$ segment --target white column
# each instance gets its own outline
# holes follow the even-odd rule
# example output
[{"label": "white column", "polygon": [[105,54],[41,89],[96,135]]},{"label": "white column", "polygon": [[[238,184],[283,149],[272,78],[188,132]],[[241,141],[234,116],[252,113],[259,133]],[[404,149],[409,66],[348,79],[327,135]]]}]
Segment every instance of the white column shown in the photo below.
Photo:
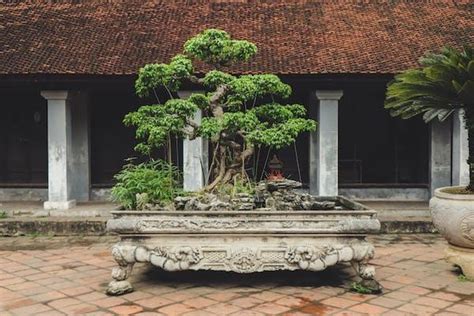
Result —
[{"label": "white column", "polygon": [[[204,187],[207,179],[208,165],[208,140],[200,137],[193,140],[183,139],[183,189],[186,191],[198,191]],[[178,94],[180,98],[185,99],[189,97],[193,93],[197,93],[201,91],[179,91]],[[202,119],[202,111],[198,110],[195,114],[193,120],[198,124],[200,124]]]},{"label": "white column", "polygon": [[71,108],[68,99],[68,91],[42,91],[41,94],[48,102],[48,200],[44,204],[44,209],[68,209],[76,205],[76,201],[71,197],[72,179],[70,171],[72,160],[72,150],[71,143],[72,139],[71,118]]},{"label": "white column", "polygon": [[453,118],[452,151],[452,185],[457,186],[464,186],[469,184],[469,166],[467,162],[468,158],[468,132],[465,126],[464,117],[464,110],[459,110],[454,113]]},{"label": "white column", "polygon": [[431,132],[430,155],[430,192],[432,197],[436,188],[443,187],[451,185],[451,122],[450,118],[443,122],[439,122],[436,118],[431,123]]},{"label": "white column", "polygon": [[86,93],[82,91],[70,92],[71,108],[72,144],[72,160],[70,174],[71,172],[72,180],[71,196],[78,201],[90,201],[90,145],[88,97]]},{"label": "white column", "polygon": [[322,196],[333,196],[338,195],[338,103],[343,94],[342,90],[316,90],[316,96],[319,101],[317,109],[317,117],[318,127],[316,131],[311,133],[310,138],[310,194]]}]

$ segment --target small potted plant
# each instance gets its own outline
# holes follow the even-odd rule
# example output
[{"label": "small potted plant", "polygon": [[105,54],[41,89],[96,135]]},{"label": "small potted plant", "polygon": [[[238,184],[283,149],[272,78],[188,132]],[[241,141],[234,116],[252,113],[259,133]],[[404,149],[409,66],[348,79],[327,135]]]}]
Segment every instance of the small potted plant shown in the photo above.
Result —
[{"label": "small potted plant", "polygon": [[436,119],[443,122],[453,113],[458,110],[462,110],[464,114],[464,120],[468,135],[469,156],[467,162],[469,166],[469,182],[467,186],[437,188],[430,202],[430,210],[434,224],[449,243],[446,253],[447,260],[461,267],[466,277],[474,281],[474,53],[472,47],[466,47],[460,51],[453,48],[445,48],[438,53],[429,53],[420,59],[421,68],[411,69],[399,74],[388,86],[385,108],[389,109],[392,116],[398,116],[405,119],[421,114],[426,122]]}]

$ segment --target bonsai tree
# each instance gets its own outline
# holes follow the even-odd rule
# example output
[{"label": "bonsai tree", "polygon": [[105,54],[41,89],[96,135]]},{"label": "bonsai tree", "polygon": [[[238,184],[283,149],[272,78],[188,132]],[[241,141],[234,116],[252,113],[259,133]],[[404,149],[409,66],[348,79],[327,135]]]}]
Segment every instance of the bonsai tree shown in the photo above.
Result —
[{"label": "bonsai tree", "polygon": [[466,47],[460,51],[449,47],[443,49],[438,53],[429,53],[420,59],[421,68],[410,69],[396,76],[388,86],[385,108],[389,109],[392,116],[398,116],[405,120],[422,113],[424,121],[428,122],[434,119],[444,122],[456,109],[464,109],[464,119],[468,134],[469,157],[467,162],[469,166],[469,184],[465,190],[474,195],[474,56],[472,47]]},{"label": "bonsai tree", "polygon": [[[277,101],[289,97],[291,93],[290,86],[282,82],[276,75],[270,74],[242,75],[238,76],[223,72],[224,68],[236,62],[247,61],[258,52],[256,46],[248,41],[232,39],[224,30],[208,29],[187,41],[184,45],[184,52],[172,58],[170,64],[149,64],[140,69],[135,85],[137,94],[142,97],[157,96],[157,89],[165,89],[170,99],[163,103],[156,97],[157,103],[140,107],[136,112],[129,113],[124,120],[126,124],[136,127],[136,137],[140,142],[134,149],[144,154],[149,154],[154,147],[166,146],[171,138],[176,136],[189,138],[204,137],[210,139],[213,145],[213,155],[210,170],[211,180],[205,189],[210,192],[221,185],[231,183],[237,179],[245,183],[250,181],[245,170],[245,166],[257,145],[270,146],[277,149],[292,144],[301,132],[310,131],[316,129],[316,122],[307,118],[304,106],[298,104],[284,105]],[[185,82],[199,86],[207,92],[191,94],[187,99],[174,98],[175,94]],[[196,59],[210,71],[200,76],[195,73],[193,63]],[[193,120],[194,114],[197,110],[202,110],[203,118],[200,124]]]}]

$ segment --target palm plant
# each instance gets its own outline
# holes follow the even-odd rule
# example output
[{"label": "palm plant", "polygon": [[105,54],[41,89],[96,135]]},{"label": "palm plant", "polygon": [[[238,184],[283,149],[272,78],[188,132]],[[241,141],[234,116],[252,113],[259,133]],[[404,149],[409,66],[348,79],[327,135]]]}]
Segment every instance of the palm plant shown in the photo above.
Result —
[{"label": "palm plant", "polygon": [[464,119],[468,134],[469,154],[468,158],[470,182],[466,190],[474,194],[474,52],[473,47],[465,47],[461,51],[447,46],[438,53],[428,53],[419,60],[421,68],[410,69],[396,76],[388,86],[385,108],[390,110],[391,115],[407,119],[423,113],[424,122],[429,122],[436,118],[440,121],[444,121],[454,112],[459,109],[464,109]]}]

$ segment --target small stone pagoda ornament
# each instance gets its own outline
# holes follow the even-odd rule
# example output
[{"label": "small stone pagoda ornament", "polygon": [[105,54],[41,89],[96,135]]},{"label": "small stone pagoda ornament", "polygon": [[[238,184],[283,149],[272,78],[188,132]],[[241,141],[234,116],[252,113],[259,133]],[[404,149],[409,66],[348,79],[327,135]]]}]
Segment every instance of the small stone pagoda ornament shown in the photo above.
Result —
[{"label": "small stone pagoda ornament", "polygon": [[284,179],[283,172],[283,161],[279,160],[276,154],[274,154],[272,159],[269,162],[269,173],[267,177],[268,181],[277,181],[282,180]]}]

